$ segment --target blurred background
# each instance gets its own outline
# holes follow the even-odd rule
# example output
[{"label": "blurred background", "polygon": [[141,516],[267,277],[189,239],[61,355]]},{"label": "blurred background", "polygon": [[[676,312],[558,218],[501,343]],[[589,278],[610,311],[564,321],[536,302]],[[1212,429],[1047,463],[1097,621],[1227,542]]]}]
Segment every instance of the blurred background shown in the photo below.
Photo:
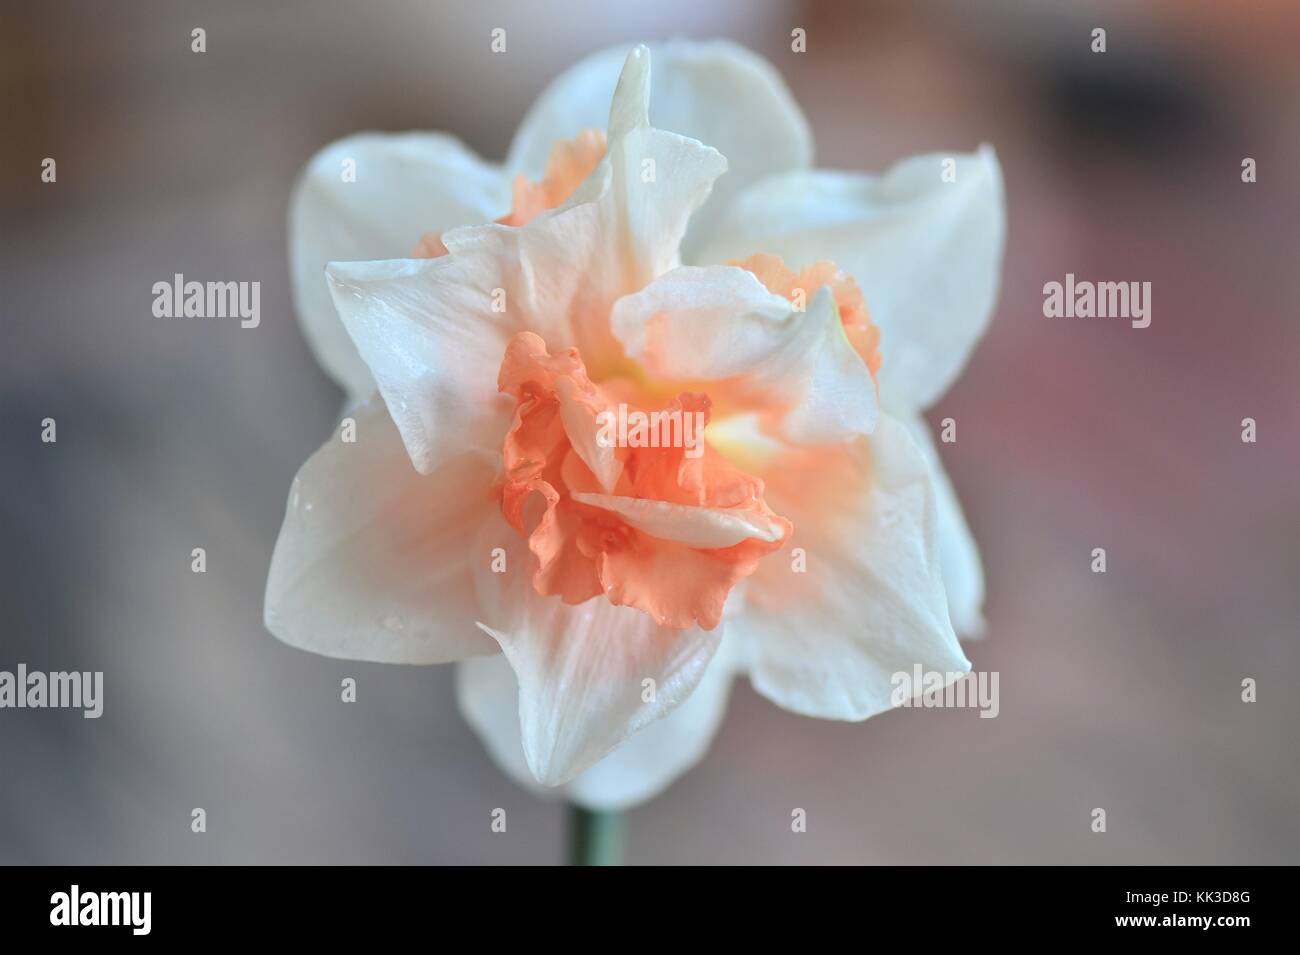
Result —
[{"label": "blurred background", "polygon": [[[106,712],[97,722],[72,711],[0,711],[0,863],[555,862],[564,859],[564,807],[519,790],[497,770],[455,709],[451,670],[337,662],[287,648],[262,629],[265,575],[293,473],[331,430],[342,396],[314,363],[292,313],[286,263],[286,206],[295,175],[318,147],[355,130],[443,129],[496,160],[540,86],[578,57],[615,41],[728,36],[771,58],[811,119],[820,166],[876,170],[909,153],[995,144],[1005,170],[1010,220],[1003,291],[990,331],[957,385],[930,414],[959,419],[959,443],[941,448],[985,557],[988,635],[967,650],[977,669],[1001,671],[1001,715],[985,721],[974,710],[900,710],[854,726],[796,718],[738,684],[723,728],[706,760],[658,799],[628,813],[627,861],[645,863],[1300,863],[1300,693],[1300,343],[1297,223],[1300,219],[1300,7],[1291,2],[1118,2],[698,3],[227,2],[7,4],[0,44],[7,118],[1,177],[0,346],[0,668],[105,670]],[[153,318],[151,284],[174,275],[261,281],[261,328]],[[1041,286],[1066,275],[1153,282],[1153,325],[1043,318]],[[488,834],[490,808],[508,809],[508,835]],[[489,30],[508,29],[509,54],[489,54]],[[358,703],[339,704],[342,677],[358,677]],[[1107,54],[1089,53],[1092,27],[1108,29]],[[808,832],[790,833],[790,807],[808,810]],[[57,419],[58,444],[39,443],[42,418]],[[1258,444],[1240,442],[1240,420],[1258,419]],[[1088,571],[1095,546],[1108,549],[1108,574]],[[58,184],[39,182],[45,156],[58,158]],[[1108,833],[1090,832],[1092,807],[1108,810]],[[193,806],[207,809],[208,833],[190,833]],[[207,547],[207,574],[189,571],[194,546]],[[792,28],[807,29],[808,53],[790,52]],[[207,29],[207,53],[189,51],[193,27]],[[1244,677],[1258,680],[1258,703],[1240,702]],[[1242,158],[1258,161],[1258,183],[1241,182]]]}]

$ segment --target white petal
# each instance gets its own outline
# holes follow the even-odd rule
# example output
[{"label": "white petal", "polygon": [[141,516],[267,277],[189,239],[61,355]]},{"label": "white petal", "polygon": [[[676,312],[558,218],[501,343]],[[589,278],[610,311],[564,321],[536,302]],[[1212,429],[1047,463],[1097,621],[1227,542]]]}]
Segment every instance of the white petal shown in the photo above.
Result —
[{"label": "white petal", "polygon": [[[797,172],[763,181],[742,195],[730,207],[697,261],[718,262],[744,258],[758,251],[779,255],[794,269],[827,258],[858,280],[872,319],[881,328],[881,392],[887,404],[911,408],[926,407],[939,397],[957,376],[989,321],[998,289],[1005,234],[1005,208],[1001,170],[992,148],[983,147],[976,154],[924,155],[900,162],[880,177],[825,171]],[[956,160],[956,182],[943,182],[944,159]]]},{"label": "white petal", "polygon": [[[554,598],[537,597],[521,612],[510,632],[483,628],[497,640],[520,681],[519,714],[524,750],[530,769],[541,783],[552,786],[567,782],[639,730],[663,716],[689,696],[702,677],[720,637],[719,631],[673,631],[657,626],[648,615],[627,607],[616,607],[601,596],[573,608]],[[655,680],[656,700],[647,704],[642,698],[644,680]]]},{"label": "white petal", "polygon": [[[510,209],[510,187],[500,167],[483,162],[454,137],[430,133],[381,134],[364,132],[338,141],[317,152],[300,176],[291,198],[289,218],[290,268],[295,305],[305,334],[322,367],[355,399],[365,399],[375,390],[372,378],[338,319],[323,273],[328,261],[387,259],[411,255],[423,233],[492,220]],[[355,181],[345,181],[344,172],[355,168]]]},{"label": "white petal", "polygon": [[470,563],[477,558],[470,546],[485,517],[496,506],[489,493],[499,462],[471,453],[449,462],[429,477],[415,472],[381,400],[375,397],[354,409],[355,442],[345,442],[340,431],[304,464],[292,485],[286,515],[272,558],[266,591],[265,624],[276,637],[293,646],[333,657],[395,663],[433,664],[497,651],[474,625],[479,613]]},{"label": "white petal", "polygon": [[536,781],[525,758],[520,733],[517,678],[504,655],[471,659],[457,666],[457,698],[464,718],[478,734],[494,760],[514,781],[539,794],[564,795],[568,800],[588,808],[610,810],[625,809],[653,798],[703,758],[724,716],[734,672],[722,659],[730,642],[725,639],[697,687],[677,709],[641,730],[562,788],[549,790]]},{"label": "white petal", "polygon": [[676,268],[634,293],[621,298],[613,309],[612,328],[629,356],[640,363],[653,377],[680,380],[730,378],[771,357],[797,323],[790,301],[767,290],[752,272],[731,266],[689,267]]},{"label": "white petal", "polygon": [[497,376],[507,343],[516,329],[507,314],[492,310],[492,291],[499,276],[492,261],[469,257],[406,259],[377,262],[330,263],[327,274],[339,315],[374,377],[417,470],[428,474],[442,463],[470,449],[499,450],[511,414],[509,400],[497,392]]},{"label": "white petal", "polygon": [[623,463],[617,458],[614,444],[601,441],[600,413],[593,414],[590,408],[577,398],[577,387],[571,377],[560,377],[555,381],[561,419],[566,433],[574,450],[591,471],[603,488],[610,490],[614,488],[623,470]]},{"label": "white petal", "polygon": [[[643,48],[631,54],[613,106],[609,154],[565,206],[543,213],[523,228],[489,225],[457,229],[442,235],[449,254],[437,259],[363,263],[331,263],[327,272],[342,321],[374,375],[416,467],[425,473],[447,457],[469,447],[500,446],[509,404],[496,394],[497,373],[510,336],[525,329],[543,336],[551,352],[577,346],[593,376],[619,353],[608,324],[613,301],[676,264],[678,243],[689,218],[726,164],[718,153],[692,141],[643,125],[649,85],[648,57]],[[642,161],[654,160],[654,181],[642,178]]]},{"label": "white petal", "polygon": [[[733,195],[764,176],[809,166],[812,160],[812,140],[807,122],[776,70],[762,58],[726,40],[704,42],[676,41],[650,46],[654,61],[654,85],[649,117],[657,127],[696,139],[718,149],[729,160],[729,174],[718,183],[714,197],[698,215],[694,231],[715,215]],[[573,137],[581,129],[605,126],[610,98],[629,47],[603,50],[577,63],[549,85],[525,117],[511,146],[507,167],[535,178],[541,175],[554,142]]]},{"label": "white petal", "polygon": [[584,280],[600,290],[602,332],[608,334],[608,310],[619,296],[638,289],[680,263],[679,247],[690,219],[709,195],[716,179],[728,169],[727,160],[716,150],[694,140],[650,125],[648,115],[652,73],[650,52],[642,45],[629,51],[609,109],[609,151],[599,167],[566,204],[567,208],[593,206],[599,211],[600,238],[604,243],[601,267],[587,273]]},{"label": "white petal", "polygon": [[[480,626],[498,641],[519,682],[518,712],[523,747],[530,771],[542,783],[552,787],[569,781],[631,736],[673,710],[688,697],[700,681],[721,639],[721,630],[673,630],[658,626],[648,615],[628,607],[612,605],[602,594],[576,607],[536,593],[530,582],[532,566],[522,539],[500,519],[493,519],[485,526],[479,549],[501,546],[507,553],[506,573],[478,573],[478,592],[485,619]],[[645,680],[653,680],[653,693],[647,703]]]},{"label": "white petal", "polygon": [[738,508],[715,508],[675,504],[664,501],[574,491],[571,496],[575,501],[609,511],[618,515],[629,525],[654,537],[679,542],[695,548],[727,548],[751,538],[771,542],[779,540],[784,532],[782,526],[767,518],[761,511]]},{"label": "white petal", "polygon": [[724,718],[735,669],[723,661],[729,642],[724,636],[722,643],[700,682],[684,702],[664,718],[648,726],[569,783],[568,792],[570,801],[589,808],[611,810],[624,809],[655,797],[703,758]]},{"label": "white petal", "polygon": [[497,765],[518,784],[539,795],[561,795],[565,790],[545,787],[533,776],[524,754],[521,737],[518,698],[518,681],[508,660],[501,654],[467,660],[456,667],[456,692],[459,709],[464,719],[476,733]]},{"label": "white petal", "polygon": [[830,288],[819,288],[804,313],[793,310],[790,301],[769,292],[752,272],[731,266],[679,267],[616,303],[612,320],[615,333],[629,355],[656,378],[689,382],[723,380],[738,391],[738,400],[782,404],[778,434],[797,443],[834,443],[871,432],[878,412],[876,386],[867,367],[846,337]]},{"label": "white petal", "polygon": [[951,481],[944,468],[928,424],[919,414],[911,413],[901,416],[926,460],[936,495],[939,551],[951,619],[957,632],[964,637],[980,636],[985,628],[982,610],[985,593],[984,575],[978,549]]},{"label": "white petal", "polygon": [[806,553],[806,572],[797,573],[791,560],[766,559],[748,583],[747,603],[727,620],[730,634],[742,637],[752,683],[759,692],[791,711],[822,718],[861,720],[890,708],[894,673],[910,672],[915,664],[943,674],[965,672],[970,668],[950,624],[937,551],[935,505],[925,461],[902,424],[883,414],[873,435],[843,453],[855,453],[869,473],[868,491],[858,507],[829,517],[797,487],[782,486],[777,475],[767,485],[768,503],[795,523],[791,544]]}]

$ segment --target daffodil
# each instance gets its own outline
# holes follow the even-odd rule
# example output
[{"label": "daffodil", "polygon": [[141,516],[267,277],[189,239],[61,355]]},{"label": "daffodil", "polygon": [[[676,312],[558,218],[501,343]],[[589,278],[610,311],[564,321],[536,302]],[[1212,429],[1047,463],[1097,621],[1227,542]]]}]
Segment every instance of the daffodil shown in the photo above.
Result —
[{"label": "daffodil", "polygon": [[[891,707],[892,675],[915,668],[953,675],[970,670],[954,629],[978,630],[984,583],[973,541],[921,415],[957,376],[991,315],[1005,228],[1000,170],[991,150],[909,159],[879,177],[814,170],[808,125],[772,67],[739,47],[721,42],[604,51],[556,79],[525,118],[503,167],[487,164],[447,135],[352,136],[312,159],[291,203],[291,256],[299,313],[318,358],[349,394],[345,425],[296,476],[267,584],[266,626],[285,643],[334,657],[409,664],[457,663],[460,708],[499,763],[525,785],[556,788],[586,807],[619,808],[651,797],[702,757],[722,717],[733,677],[745,673],[759,693],[797,714],[859,721]],[[701,443],[682,421],[704,424]]]}]

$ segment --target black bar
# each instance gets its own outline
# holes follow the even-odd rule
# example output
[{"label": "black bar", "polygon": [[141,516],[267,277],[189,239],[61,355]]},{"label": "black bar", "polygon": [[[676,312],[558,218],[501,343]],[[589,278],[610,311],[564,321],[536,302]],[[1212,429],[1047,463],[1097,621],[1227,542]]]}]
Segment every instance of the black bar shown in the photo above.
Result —
[{"label": "black bar", "polygon": [[[515,883],[505,874],[427,872],[409,868],[179,867],[93,868],[0,868],[0,919],[7,941],[68,936],[80,941],[156,939],[205,942],[284,938],[303,941],[373,940],[418,932],[459,933],[485,916],[490,926],[524,924],[518,917],[535,911],[577,927],[613,912],[661,935],[673,931],[666,921],[684,918],[683,926],[710,910],[740,928],[775,921],[814,932],[850,923],[866,939],[879,928],[913,927],[939,942],[946,932],[978,929],[983,940],[1100,935],[1183,940],[1202,936],[1229,943],[1258,928],[1278,930],[1287,923],[1281,912],[1294,874],[1279,868],[908,868],[821,877],[812,888],[801,878],[792,886],[769,874],[756,894],[745,876],[710,877],[705,894],[689,904],[692,876],[678,872],[643,889],[634,874],[627,885],[582,877],[582,896],[559,897],[552,875],[541,892],[531,872]],[[83,905],[100,912],[101,896],[86,904],[88,894],[149,892],[149,933],[136,934],[137,925],[56,925],[60,893],[70,898],[73,884]],[[729,917],[724,899],[743,892],[754,896]],[[112,898],[120,911],[141,914],[143,899],[128,911],[120,895]],[[668,896],[691,911],[673,915]]]}]

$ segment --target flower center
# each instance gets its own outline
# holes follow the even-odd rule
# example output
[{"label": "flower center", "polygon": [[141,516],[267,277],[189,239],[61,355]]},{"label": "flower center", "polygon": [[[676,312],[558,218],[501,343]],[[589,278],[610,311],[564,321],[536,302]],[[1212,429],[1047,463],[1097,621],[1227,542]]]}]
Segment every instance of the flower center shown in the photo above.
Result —
[{"label": "flower center", "polygon": [[[737,469],[702,439],[712,408],[707,394],[685,391],[661,408],[644,409],[618,400],[625,378],[600,386],[591,381],[576,348],[551,356],[540,336],[523,331],[508,345],[498,379],[499,390],[516,398],[515,416],[503,447],[504,470],[498,485],[504,517],[527,539],[538,564],[532,582],[537,591],[575,605],[603,593],[612,603],[639,608],[666,628],[716,627],[730,587],[754,571],[760,558],[784,545],[793,526],[766,506],[762,481]],[[544,510],[534,522],[525,513],[540,494]]]}]

